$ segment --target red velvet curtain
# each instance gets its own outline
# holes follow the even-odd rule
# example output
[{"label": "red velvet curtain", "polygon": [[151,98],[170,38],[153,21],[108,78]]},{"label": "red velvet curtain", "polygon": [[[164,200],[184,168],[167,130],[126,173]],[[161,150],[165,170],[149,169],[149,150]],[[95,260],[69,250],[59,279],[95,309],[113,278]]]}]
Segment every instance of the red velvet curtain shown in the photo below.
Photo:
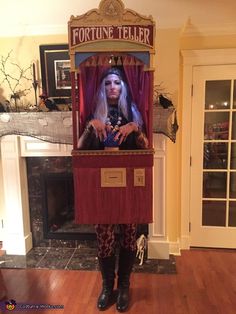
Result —
[{"label": "red velvet curtain", "polygon": [[80,80],[80,102],[83,106],[80,106],[80,125],[79,129],[81,134],[83,132],[86,122],[87,118],[94,112],[95,108],[95,99],[98,87],[100,82],[100,78],[103,72],[109,67],[105,62],[105,56],[101,55],[91,57],[80,65],[80,73],[81,71]]},{"label": "red velvet curtain", "polygon": [[[144,64],[139,61],[133,56],[123,56],[123,66],[133,101],[135,102],[142,116],[144,123],[145,131],[148,133],[148,127],[150,122],[149,117],[150,106],[153,106],[150,102],[150,72],[144,70]],[[148,139],[149,135],[147,133]]]}]

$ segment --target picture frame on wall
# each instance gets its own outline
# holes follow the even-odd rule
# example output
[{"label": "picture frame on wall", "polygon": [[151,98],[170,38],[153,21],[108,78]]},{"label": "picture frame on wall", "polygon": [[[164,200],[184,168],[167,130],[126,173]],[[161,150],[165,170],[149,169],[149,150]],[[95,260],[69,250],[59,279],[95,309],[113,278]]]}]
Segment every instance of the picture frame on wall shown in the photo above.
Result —
[{"label": "picture frame on wall", "polygon": [[40,53],[41,76],[42,78],[42,87],[43,93],[47,95],[47,97],[53,98],[56,103],[66,103],[70,101],[71,93],[70,68],[70,63],[69,50],[68,44],[57,44],[53,45],[39,45]]}]

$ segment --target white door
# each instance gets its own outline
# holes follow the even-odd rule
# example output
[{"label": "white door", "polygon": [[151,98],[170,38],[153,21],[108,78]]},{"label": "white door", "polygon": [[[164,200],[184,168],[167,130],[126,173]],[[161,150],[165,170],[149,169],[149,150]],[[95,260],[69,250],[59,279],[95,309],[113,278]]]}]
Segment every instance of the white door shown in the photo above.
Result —
[{"label": "white door", "polygon": [[191,185],[190,208],[190,221],[191,225],[190,240],[190,246],[229,248],[236,248],[236,65],[218,65],[214,66],[195,66],[193,72],[192,124],[191,137]]}]

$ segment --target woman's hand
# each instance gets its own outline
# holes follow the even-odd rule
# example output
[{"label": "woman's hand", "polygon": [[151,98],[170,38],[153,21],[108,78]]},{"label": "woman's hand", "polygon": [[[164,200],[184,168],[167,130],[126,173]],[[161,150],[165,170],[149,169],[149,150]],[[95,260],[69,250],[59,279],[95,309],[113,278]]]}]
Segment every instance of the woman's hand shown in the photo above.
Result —
[{"label": "woman's hand", "polygon": [[133,132],[138,132],[138,125],[134,122],[130,122],[120,127],[115,137],[114,138],[115,141],[119,141],[118,143],[119,145],[126,140],[127,136]]},{"label": "woman's hand", "polygon": [[148,140],[144,133],[141,132],[136,138],[136,143],[138,148],[143,149],[147,149],[149,144],[148,141]]},{"label": "woman's hand", "polygon": [[105,124],[100,121],[101,120],[96,119],[92,119],[91,121],[90,119],[89,125],[91,125],[94,129],[97,137],[99,137],[100,141],[102,141],[106,139],[107,137],[106,128]]}]

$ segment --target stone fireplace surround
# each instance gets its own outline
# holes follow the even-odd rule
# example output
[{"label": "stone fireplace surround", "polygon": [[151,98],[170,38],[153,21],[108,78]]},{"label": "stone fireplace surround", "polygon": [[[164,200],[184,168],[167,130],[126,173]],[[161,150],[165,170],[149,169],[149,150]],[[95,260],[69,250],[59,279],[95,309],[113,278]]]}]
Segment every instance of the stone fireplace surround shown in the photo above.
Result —
[{"label": "stone fireplace surround", "polygon": [[[46,142],[32,137],[16,135],[7,135],[1,138],[1,159],[3,190],[3,207],[3,227],[2,231],[3,249],[6,250],[6,254],[17,255],[25,255],[33,248],[32,233],[36,231],[31,229],[27,180],[26,157],[36,157],[71,156],[72,145],[60,144]],[[153,214],[154,220],[152,224],[149,224],[148,255],[149,258],[155,258],[168,259],[170,252],[170,245],[166,236],[165,201],[165,139],[162,135],[154,134],[154,146],[155,150],[154,163],[154,188],[153,195],[154,199]]]},{"label": "stone fireplace surround", "polygon": [[28,195],[30,211],[30,221],[33,244],[34,247],[56,247],[60,246],[72,248],[75,248],[82,243],[87,243],[89,239],[95,241],[96,237],[93,225],[75,224],[73,220],[74,212],[74,197],[72,173],[72,160],[71,156],[56,156],[52,157],[26,157],[28,188]]}]

